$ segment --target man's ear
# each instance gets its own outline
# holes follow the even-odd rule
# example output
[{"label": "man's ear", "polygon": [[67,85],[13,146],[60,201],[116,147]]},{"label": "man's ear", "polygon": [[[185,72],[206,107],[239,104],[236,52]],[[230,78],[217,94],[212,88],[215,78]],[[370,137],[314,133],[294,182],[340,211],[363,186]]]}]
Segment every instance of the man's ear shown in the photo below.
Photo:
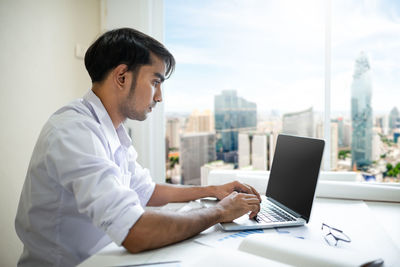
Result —
[{"label": "man's ear", "polygon": [[115,83],[118,87],[119,89],[123,90],[127,85],[127,75],[128,69],[127,65],[123,64],[121,64],[116,67],[115,68],[113,72],[113,78]]}]

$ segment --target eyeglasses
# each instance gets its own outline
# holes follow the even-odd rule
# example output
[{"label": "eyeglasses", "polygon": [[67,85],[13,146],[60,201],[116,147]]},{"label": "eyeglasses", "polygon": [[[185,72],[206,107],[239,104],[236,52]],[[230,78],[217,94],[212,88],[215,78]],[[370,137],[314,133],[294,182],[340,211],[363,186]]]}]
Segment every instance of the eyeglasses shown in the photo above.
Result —
[{"label": "eyeglasses", "polygon": [[336,228],[330,226],[324,223],[322,223],[322,225],[321,229],[324,233],[325,234],[324,238],[327,243],[331,246],[337,246],[337,243],[340,241],[350,243],[351,241],[350,237],[346,235],[343,231]]}]

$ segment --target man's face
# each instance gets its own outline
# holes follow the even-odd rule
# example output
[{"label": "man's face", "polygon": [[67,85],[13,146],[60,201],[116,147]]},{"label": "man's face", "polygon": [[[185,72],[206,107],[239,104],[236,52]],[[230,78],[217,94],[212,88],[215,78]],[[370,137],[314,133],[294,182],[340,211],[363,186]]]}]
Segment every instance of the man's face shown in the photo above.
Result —
[{"label": "man's face", "polygon": [[127,96],[120,105],[120,111],[124,118],[129,118],[129,119],[142,121],[146,119],[148,113],[155,107],[156,103],[162,101],[161,85],[165,78],[165,63],[157,57],[153,55],[151,55],[152,64],[143,66],[139,68],[136,78],[132,80],[130,91]]}]

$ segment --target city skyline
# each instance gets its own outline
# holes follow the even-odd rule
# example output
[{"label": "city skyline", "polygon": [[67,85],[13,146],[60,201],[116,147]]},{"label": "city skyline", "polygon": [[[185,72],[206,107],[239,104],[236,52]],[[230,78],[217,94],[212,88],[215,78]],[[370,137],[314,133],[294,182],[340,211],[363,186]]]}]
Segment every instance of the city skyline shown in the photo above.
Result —
[{"label": "city skyline", "polygon": [[[360,166],[352,164],[352,148],[351,135],[355,133],[351,127],[352,120],[346,121],[341,118],[331,119],[331,145],[330,149],[331,157],[331,170],[336,171],[348,171],[355,170],[356,167],[371,174],[378,181],[382,181],[384,173],[386,172],[386,164],[398,164],[397,160],[400,150],[396,140],[400,133],[400,117],[396,116],[397,112],[392,118],[396,123],[396,129],[390,129],[389,122],[389,116],[384,117],[374,116],[373,120],[373,134],[368,139],[371,145],[364,153],[372,154],[368,158],[369,163]],[[313,115],[312,108],[298,113],[285,114],[279,119],[274,121],[268,120],[257,120],[257,127],[252,130],[246,128],[237,128],[239,135],[254,134],[262,136],[266,135],[270,135],[273,141],[279,133],[285,133],[285,117],[289,115],[290,121],[286,130],[295,135],[313,136],[317,138],[323,138],[323,125],[322,121],[317,121],[304,128],[299,128],[295,126],[295,121],[308,120],[312,121],[314,119],[305,119]],[[241,143],[245,145],[241,149],[240,140],[237,149],[231,150],[229,149],[220,155],[225,163],[219,167],[224,167],[226,163],[231,162],[237,167],[249,170],[266,169],[272,156],[267,156],[273,152],[273,142],[267,146],[259,144],[254,146],[254,141],[250,150],[251,139],[249,144]],[[215,115],[209,112],[201,115],[209,117],[202,120],[195,119],[202,113],[195,112],[189,116],[192,116],[192,123],[190,117],[177,119],[166,118],[168,121],[168,125],[173,121],[181,125],[179,131],[175,131],[175,135],[183,137],[186,136],[195,136],[198,134],[218,135],[218,129],[207,127],[202,127],[205,121],[209,121]],[[193,155],[202,154],[198,149],[189,148],[184,145],[179,147],[178,154],[176,148],[170,151],[172,157],[178,157],[185,162],[185,153],[180,155],[179,151],[192,151]],[[236,103],[231,98],[237,96],[232,92],[228,92],[227,98],[218,100],[219,103],[228,101],[228,103]],[[355,74],[354,91],[360,90],[358,85],[363,84]],[[190,160],[192,169],[196,164],[195,168],[198,172],[201,166],[197,164],[197,161]],[[214,146],[213,151],[218,153],[218,146]],[[171,140],[174,137],[167,133],[167,138]],[[292,132],[298,129],[302,129],[303,133],[297,132]],[[362,71],[360,77],[365,77],[365,71]],[[391,145],[386,142],[393,142]],[[229,121],[229,117],[224,117]],[[193,132],[193,128],[198,129]],[[196,178],[197,183],[200,178]],[[366,148],[361,147],[362,151]],[[221,135],[216,141],[222,137]],[[239,166],[235,165],[239,162]],[[364,131],[361,126],[361,131]]]},{"label": "city skyline", "polygon": [[[273,158],[275,140],[280,133],[320,138],[324,138],[324,124],[321,118],[315,120],[315,113],[312,108],[297,112],[284,114],[278,118],[257,119],[253,124],[248,124],[255,119],[258,112],[256,104],[238,96],[235,90],[223,90],[214,99],[214,104],[218,113],[194,111],[191,115],[174,119],[166,117],[167,123],[167,149],[168,153],[167,172],[171,180],[186,184],[198,184],[205,179],[208,172],[212,169],[237,168],[243,170],[268,170]],[[351,102],[352,102],[352,119],[335,118],[330,120],[330,166],[323,170],[336,171],[358,171],[359,180],[370,180],[382,182],[399,181],[400,164],[398,160],[400,153],[400,115],[397,108],[393,108],[389,115],[383,116],[373,116],[370,109],[372,87],[370,81],[370,65],[365,54],[361,54],[355,62],[355,68],[353,78]],[[208,145],[195,145],[200,141],[199,137],[208,135],[214,140]],[[179,147],[172,145],[177,137],[181,139]],[[211,118],[215,118],[215,124]],[[188,142],[188,136],[192,141]]]}]

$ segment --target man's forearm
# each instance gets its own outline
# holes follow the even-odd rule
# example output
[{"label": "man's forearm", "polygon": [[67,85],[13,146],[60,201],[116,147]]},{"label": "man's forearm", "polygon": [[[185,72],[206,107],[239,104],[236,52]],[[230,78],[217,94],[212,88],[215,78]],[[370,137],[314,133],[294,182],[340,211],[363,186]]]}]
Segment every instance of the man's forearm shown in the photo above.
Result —
[{"label": "man's forearm", "polygon": [[252,218],[258,213],[260,205],[259,199],[256,195],[236,192],[233,192],[225,197],[213,207],[195,210],[184,213],[157,211],[146,211],[139,219],[130,230],[122,245],[130,251],[134,253],[146,250],[160,247],[186,239],[202,231],[219,222],[229,222],[249,212],[249,217]]},{"label": "man's forearm", "polygon": [[183,186],[164,184],[157,184],[155,188],[154,192],[147,205],[150,206],[157,206],[164,205],[171,202],[185,202],[205,197],[210,197],[215,196],[215,186]]},{"label": "man's forearm", "polygon": [[186,213],[178,213],[166,212],[146,211],[130,230],[127,237],[122,245],[130,252],[135,253],[146,250],[157,248],[184,240],[195,235],[204,230],[221,221],[221,211],[216,207],[196,210]]}]

